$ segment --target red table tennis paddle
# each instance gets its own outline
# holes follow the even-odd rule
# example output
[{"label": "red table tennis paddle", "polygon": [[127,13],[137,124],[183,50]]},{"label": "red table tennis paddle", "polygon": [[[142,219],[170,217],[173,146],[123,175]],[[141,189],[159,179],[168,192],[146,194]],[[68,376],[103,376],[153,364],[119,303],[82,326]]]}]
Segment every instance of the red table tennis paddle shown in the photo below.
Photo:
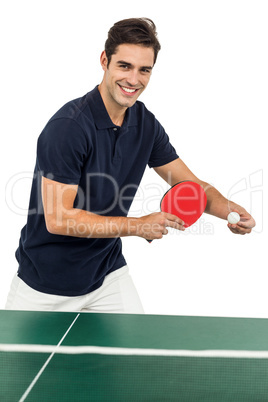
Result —
[{"label": "red table tennis paddle", "polygon": [[[175,215],[184,221],[184,226],[185,228],[189,227],[197,221],[201,216],[206,208],[207,200],[206,194],[203,188],[197,183],[190,181],[183,181],[176,184],[169,189],[164,195],[160,203],[160,208],[162,212],[166,212]],[[150,242],[153,240],[147,240]]]}]

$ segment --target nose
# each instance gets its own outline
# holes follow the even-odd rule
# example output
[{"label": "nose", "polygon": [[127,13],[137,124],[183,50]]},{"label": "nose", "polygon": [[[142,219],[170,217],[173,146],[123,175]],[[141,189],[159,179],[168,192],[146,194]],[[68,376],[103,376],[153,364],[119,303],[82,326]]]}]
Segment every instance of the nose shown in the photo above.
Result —
[{"label": "nose", "polygon": [[134,69],[130,71],[127,77],[127,81],[128,85],[132,86],[136,86],[139,82],[138,73],[138,71],[134,70]]}]

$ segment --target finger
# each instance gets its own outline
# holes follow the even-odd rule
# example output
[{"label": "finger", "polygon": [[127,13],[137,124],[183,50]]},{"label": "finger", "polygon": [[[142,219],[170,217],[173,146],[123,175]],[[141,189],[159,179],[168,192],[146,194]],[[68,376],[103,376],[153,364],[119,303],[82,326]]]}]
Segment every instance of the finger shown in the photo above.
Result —
[{"label": "finger", "polygon": [[184,223],[185,222],[181,221],[183,223],[180,223],[176,221],[171,221],[167,220],[166,225],[167,226],[172,228],[175,229],[184,231],[185,230]]},{"label": "finger", "polygon": [[237,225],[242,228],[247,229],[251,229],[255,227],[255,221],[253,220],[241,220]]},{"label": "finger", "polygon": [[228,227],[232,233],[236,234],[240,234],[243,235],[251,233],[251,228],[244,228],[237,224],[237,225],[232,224],[228,224]]},{"label": "finger", "polygon": [[240,219],[241,220],[237,223],[240,225],[247,228],[251,228],[251,229],[255,227],[256,225],[256,223],[254,219],[251,215],[247,214],[241,214]]},{"label": "finger", "polygon": [[162,233],[163,235],[167,235],[168,233],[168,229],[167,231],[166,227]]},{"label": "finger", "polygon": [[237,226],[243,230],[244,230],[248,231],[247,230],[251,231],[255,226],[256,224],[254,219],[252,218],[248,219],[244,219],[242,218],[237,224]]},{"label": "finger", "polygon": [[175,215],[168,213],[163,213],[168,221],[172,221],[176,222],[181,225],[184,225],[184,221],[182,219]]},{"label": "finger", "polygon": [[144,233],[146,238],[151,240],[154,239],[161,239],[163,236],[168,234],[168,231],[165,224],[161,224],[155,223],[157,224],[150,225]]},{"label": "finger", "polygon": [[236,229],[241,231],[250,233],[252,229],[252,227],[250,227],[247,225],[242,225],[239,223],[238,225],[237,223],[237,227]]},{"label": "finger", "polygon": [[239,232],[236,226],[230,226],[228,225],[229,230],[234,234],[241,234],[240,231]]}]

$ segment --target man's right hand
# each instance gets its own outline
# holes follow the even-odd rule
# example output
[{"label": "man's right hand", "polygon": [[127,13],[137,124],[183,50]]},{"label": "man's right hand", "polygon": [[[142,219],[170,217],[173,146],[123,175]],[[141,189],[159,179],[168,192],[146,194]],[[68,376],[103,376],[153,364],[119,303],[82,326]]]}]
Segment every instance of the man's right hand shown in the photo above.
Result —
[{"label": "man's right hand", "polygon": [[164,235],[168,234],[167,226],[178,230],[185,231],[184,223],[181,219],[176,216],[169,213],[161,212],[157,212],[159,213],[154,213],[138,218],[137,229],[137,235],[146,239],[149,240],[161,239]]}]

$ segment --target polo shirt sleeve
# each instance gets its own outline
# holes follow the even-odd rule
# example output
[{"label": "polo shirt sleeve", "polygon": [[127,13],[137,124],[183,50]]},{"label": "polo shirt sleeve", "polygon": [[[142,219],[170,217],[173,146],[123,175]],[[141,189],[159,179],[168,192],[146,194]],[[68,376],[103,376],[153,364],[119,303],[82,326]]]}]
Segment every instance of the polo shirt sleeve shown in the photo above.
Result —
[{"label": "polo shirt sleeve", "polygon": [[150,168],[157,167],[164,165],[171,162],[179,157],[176,152],[176,151],[169,141],[169,138],[161,124],[155,119],[155,135],[154,142],[151,154],[149,160],[148,164]]},{"label": "polo shirt sleeve", "polygon": [[88,144],[83,130],[75,120],[68,118],[59,118],[54,120],[49,121],[39,137],[37,145],[37,165],[41,175],[50,179],[66,184],[79,184],[83,164],[88,151]]}]

